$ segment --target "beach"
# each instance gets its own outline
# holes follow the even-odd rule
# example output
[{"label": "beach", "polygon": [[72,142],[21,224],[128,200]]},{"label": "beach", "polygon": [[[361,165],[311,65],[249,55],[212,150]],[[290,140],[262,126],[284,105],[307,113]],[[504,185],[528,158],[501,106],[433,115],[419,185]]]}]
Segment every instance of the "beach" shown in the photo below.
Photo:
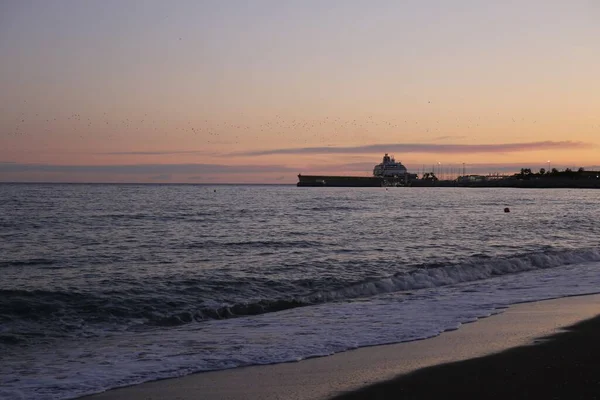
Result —
[{"label": "beach", "polygon": [[597,369],[600,350],[597,339],[600,328],[600,316],[569,326],[565,331],[541,340],[539,344],[515,348],[496,354],[427,368],[353,392],[337,396],[334,400],[385,399],[481,398],[492,399],[529,399],[534,398],[551,399],[596,399],[600,394],[600,380]]},{"label": "beach", "polygon": [[[463,325],[457,330],[445,332],[435,338],[391,345],[368,347],[324,357],[305,360],[299,362],[240,368],[195,374],[179,378],[157,381],[113,390],[82,398],[87,400],[228,399],[325,399],[337,396],[341,399],[396,398],[402,393],[403,398],[430,398],[452,393],[476,397],[533,397],[533,392],[547,396],[554,392],[560,399],[570,393],[569,398],[589,397],[599,386],[594,376],[594,358],[597,354],[595,339],[600,328],[600,320],[596,318],[600,309],[600,295],[589,295],[563,298],[515,305],[496,315]],[[565,333],[562,329],[589,319],[589,321]],[[557,334],[556,338],[546,340],[549,336]]]}]

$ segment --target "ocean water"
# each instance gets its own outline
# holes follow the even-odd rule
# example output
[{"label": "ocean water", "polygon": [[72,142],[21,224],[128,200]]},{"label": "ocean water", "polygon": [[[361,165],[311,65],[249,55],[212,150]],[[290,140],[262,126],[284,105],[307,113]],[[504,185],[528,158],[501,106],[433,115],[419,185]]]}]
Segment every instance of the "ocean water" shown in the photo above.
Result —
[{"label": "ocean water", "polygon": [[423,339],[500,311],[513,303],[600,292],[600,190],[548,190],[443,188],[301,188],[285,186],[120,185],[1,184],[0,189],[0,399],[67,399],[125,385],[197,372],[257,364],[278,363],[331,354],[363,346]]}]

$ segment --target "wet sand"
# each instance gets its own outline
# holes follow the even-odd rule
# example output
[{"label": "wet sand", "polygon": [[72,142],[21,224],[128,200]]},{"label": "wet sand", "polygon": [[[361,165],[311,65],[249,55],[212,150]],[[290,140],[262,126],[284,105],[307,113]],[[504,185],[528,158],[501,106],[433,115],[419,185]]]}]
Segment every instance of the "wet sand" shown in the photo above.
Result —
[{"label": "wet sand", "polygon": [[[530,347],[537,339],[556,334],[563,328],[597,316],[600,312],[600,294],[543,301],[512,306],[501,314],[464,325],[459,329],[430,339],[391,345],[363,348],[326,357],[311,359],[293,363],[249,367],[195,374],[180,378],[161,380],[109,391],[84,398],[88,400],[227,399],[325,399],[337,396],[341,399],[402,398],[444,398],[453,392],[467,397],[489,398],[496,393],[502,393],[502,398],[529,398],[543,390],[540,386],[547,380],[551,382],[546,393],[562,393],[541,397],[554,398],[565,393],[573,394],[570,398],[590,398],[585,391],[577,391],[580,387],[600,388],[600,378],[592,379],[594,358],[600,360],[600,344],[596,345],[595,338],[600,336],[600,319],[595,319],[558,336],[551,341],[544,340]],[[509,385],[516,388],[510,394],[504,394]],[[564,392],[556,392],[556,387],[564,387]],[[574,370],[568,376],[565,369]],[[367,386],[391,380],[373,387]],[[463,360],[467,360],[462,363],[446,364]],[[528,353],[532,348],[537,353]],[[594,365],[600,367],[600,361]]]},{"label": "wet sand", "polygon": [[600,340],[600,316],[570,326],[565,332],[557,333],[532,345],[522,346],[487,356],[425,368],[408,374],[349,393],[337,396],[332,400],[391,399],[439,399],[443,398],[486,399],[598,399],[600,395]]}]

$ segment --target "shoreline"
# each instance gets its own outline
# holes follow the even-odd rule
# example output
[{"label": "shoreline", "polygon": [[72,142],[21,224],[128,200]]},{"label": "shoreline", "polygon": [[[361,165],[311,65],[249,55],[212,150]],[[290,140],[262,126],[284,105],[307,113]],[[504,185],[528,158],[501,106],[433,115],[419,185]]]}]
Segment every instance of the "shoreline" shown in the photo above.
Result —
[{"label": "shoreline", "polygon": [[523,399],[539,398],[546,399],[597,399],[600,394],[600,379],[597,374],[598,358],[600,354],[600,344],[597,339],[600,328],[600,315],[569,326],[554,334],[540,338],[532,344],[511,348],[501,352],[474,358],[429,367],[422,369],[352,391],[343,393],[329,400],[365,400],[369,399],[390,400],[400,398],[421,399],[448,398]]},{"label": "shoreline", "polygon": [[571,325],[598,316],[600,312],[600,294],[595,294],[515,304],[497,314],[461,326],[458,330],[448,331],[429,339],[386,345],[365,347],[324,357],[312,358],[297,362],[245,367],[199,373],[108,390],[102,393],[80,397],[87,400],[112,400],[131,399],[138,400],[177,399],[181,400],[201,398],[206,399],[325,399],[345,394],[353,396],[353,392],[378,383],[426,368],[486,356],[533,343],[554,334]]}]

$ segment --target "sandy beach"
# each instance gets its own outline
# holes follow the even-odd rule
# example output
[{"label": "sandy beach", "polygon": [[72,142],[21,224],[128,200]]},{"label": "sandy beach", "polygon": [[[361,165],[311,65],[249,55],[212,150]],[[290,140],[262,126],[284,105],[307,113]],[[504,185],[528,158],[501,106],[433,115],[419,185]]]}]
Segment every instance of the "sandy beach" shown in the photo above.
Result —
[{"label": "sandy beach", "polygon": [[[146,400],[169,399],[325,399],[337,396],[344,398],[387,398],[391,394],[397,395],[400,390],[409,398],[426,398],[437,395],[438,382],[450,382],[441,378],[450,369],[463,376],[460,368],[467,368],[470,373],[480,367],[470,364],[466,366],[457,362],[467,359],[466,363],[485,360],[486,365],[497,366],[487,370],[489,374],[479,378],[480,385],[474,385],[473,381],[455,380],[453,388],[444,389],[461,393],[460,388],[472,394],[485,388],[485,379],[494,380],[493,371],[510,371],[510,376],[521,376],[513,365],[521,362],[523,351],[558,342],[546,351],[556,355],[565,349],[565,344],[577,341],[584,350],[591,338],[590,333],[595,334],[600,323],[596,320],[567,333],[558,335],[560,340],[537,340],[562,332],[564,328],[597,316],[600,309],[600,294],[549,300],[515,305],[496,315],[463,325],[459,330],[446,332],[436,337],[424,340],[390,345],[362,348],[326,357],[315,358],[293,363],[249,367],[195,374],[179,378],[158,381],[112,390],[83,398],[89,400],[142,399]],[[535,371],[549,366],[534,358],[526,368]],[[514,385],[526,385],[526,381],[515,378]],[[555,362],[553,368],[560,374],[561,362]],[[507,376],[502,375],[502,386],[507,386]],[[422,379],[436,384],[423,386]],[[429,392],[421,392],[424,386],[434,389]],[[411,379],[417,379],[417,384],[406,383]],[[572,385],[579,386],[579,382],[571,381]],[[578,364],[576,358],[569,365]],[[511,352],[511,357],[501,358]],[[400,385],[411,389],[399,389]],[[386,381],[381,385],[369,386]],[[577,332],[585,332],[574,337]]]},{"label": "sandy beach", "polygon": [[600,394],[600,379],[598,375],[598,357],[600,350],[597,339],[600,328],[600,316],[566,327],[564,332],[560,332],[539,341],[534,345],[516,347],[496,354],[425,368],[390,380],[336,396],[333,400],[385,399],[436,399],[443,398],[506,399],[597,399]]}]

